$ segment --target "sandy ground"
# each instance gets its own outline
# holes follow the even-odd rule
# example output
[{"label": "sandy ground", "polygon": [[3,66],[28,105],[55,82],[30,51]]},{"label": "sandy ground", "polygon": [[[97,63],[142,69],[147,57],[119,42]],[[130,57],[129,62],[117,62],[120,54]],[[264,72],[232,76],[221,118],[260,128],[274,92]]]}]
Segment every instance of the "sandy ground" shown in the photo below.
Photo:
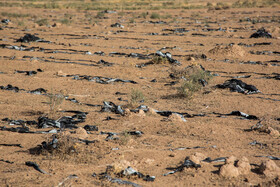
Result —
[{"label": "sandy ground", "polygon": [[[280,42],[279,24],[280,12],[277,8],[211,10],[165,10],[153,11],[163,15],[172,15],[166,19],[150,19],[151,11],[147,18],[137,17],[144,11],[105,14],[103,19],[95,19],[96,24],[88,19],[96,17],[97,11],[52,10],[5,8],[1,7],[0,12],[9,12],[35,15],[39,14],[41,19],[47,18],[49,26],[38,26],[32,17],[18,18],[10,18],[11,23],[1,23],[0,58],[0,85],[5,86],[9,84],[23,90],[16,92],[8,90],[0,90],[0,119],[7,118],[14,120],[36,120],[41,116],[47,116],[54,119],[64,116],[72,116],[74,113],[64,113],[65,109],[88,112],[85,121],[76,126],[94,125],[98,126],[98,131],[92,131],[88,134],[79,129],[65,129],[63,133],[58,133],[59,137],[71,137],[73,149],[68,153],[53,153],[31,154],[30,149],[52,139],[53,134],[22,133],[6,131],[1,127],[22,127],[18,125],[11,126],[8,121],[1,121],[0,142],[0,186],[119,186],[100,176],[108,166],[113,166],[110,176],[145,186],[279,186],[280,168],[280,160],[274,160],[275,166],[270,169],[266,165],[265,171],[259,169],[262,163],[271,159],[257,156],[269,156],[280,157],[279,120],[280,116],[279,51]],[[192,99],[176,97],[177,90],[183,80],[173,80],[169,75],[176,69],[183,69],[188,66],[199,64],[215,75],[203,89],[193,95]],[[104,101],[110,101],[125,108],[134,109],[142,104],[160,111],[170,111],[189,114],[193,117],[185,117],[186,123],[176,116],[165,117],[150,111],[146,113],[130,112],[123,116],[112,112],[100,112]],[[248,95],[214,87],[233,77],[251,75],[247,78],[237,78],[254,86],[262,92]],[[169,52],[183,65],[177,66],[170,64],[153,64],[140,68],[136,66],[148,62],[152,59],[141,59],[128,54],[135,53],[146,55],[160,51]],[[233,166],[223,175],[220,171],[225,162],[215,162],[209,163],[201,161],[207,157],[215,158],[235,156],[237,160],[247,157],[250,169],[244,173],[238,170],[241,166]],[[80,104],[65,100],[59,105],[55,114],[50,115],[49,96],[32,94],[27,92],[39,88],[44,88],[48,94],[62,94],[78,100]],[[94,81],[76,80],[66,75],[85,75],[134,80],[137,84],[118,82],[101,84]],[[154,182],[146,181],[141,178],[118,175],[117,173],[129,166],[146,175],[155,176]],[[173,174],[162,176],[173,168],[180,166],[188,155],[202,167],[198,168],[186,168]],[[37,42],[23,43],[15,41],[29,32],[49,42]],[[272,34],[272,38],[249,38],[253,34],[262,26]],[[239,116],[221,116],[217,114],[230,114],[233,110],[256,116],[259,120],[243,119]],[[134,89],[144,95],[144,102],[131,104],[131,96]],[[44,174],[25,164],[28,160],[34,162],[49,174]],[[111,132],[120,133],[117,140],[105,140],[107,135],[100,132]],[[247,130],[260,121],[264,126],[262,132]],[[218,45],[224,47],[232,43],[236,46],[228,50],[212,50]],[[30,76],[15,71],[36,71],[38,68],[44,71]],[[38,129],[36,125],[27,125],[30,131],[40,131],[53,129]],[[66,16],[72,21],[68,24],[57,24]],[[141,136],[129,135],[129,131],[143,131]],[[97,140],[87,145],[76,139]],[[101,59],[114,64],[108,66],[98,63]],[[11,46],[21,46],[26,49],[34,48],[30,50],[20,51]],[[185,28],[186,32],[172,32],[177,28]],[[19,144],[23,147],[6,146],[2,144]],[[120,23],[124,28],[110,26],[115,23]],[[179,81],[174,85],[165,85],[172,81]],[[114,55],[113,52],[124,53],[128,55]],[[21,20],[25,23],[19,26],[16,22]],[[272,43],[267,45],[256,45],[263,42]],[[103,56],[93,53],[103,51]],[[249,61],[259,62],[256,64],[245,63]],[[116,120],[104,120],[109,116]],[[206,55],[206,59],[200,58],[201,54]],[[238,175],[233,174],[237,168]],[[278,78],[267,78],[279,75]],[[119,96],[116,92],[125,93]],[[251,145],[255,140],[259,143]],[[72,178],[68,175],[77,175]],[[165,21],[161,24],[156,22]],[[99,105],[90,106],[85,104]]]}]

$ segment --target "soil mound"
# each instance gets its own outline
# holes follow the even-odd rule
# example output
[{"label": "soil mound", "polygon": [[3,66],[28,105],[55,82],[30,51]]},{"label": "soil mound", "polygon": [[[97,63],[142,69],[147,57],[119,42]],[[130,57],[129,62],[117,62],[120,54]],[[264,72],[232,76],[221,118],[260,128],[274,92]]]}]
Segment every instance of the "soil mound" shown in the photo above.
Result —
[{"label": "soil mound", "polygon": [[210,54],[214,55],[218,55],[233,56],[241,56],[241,57],[245,55],[246,54],[245,50],[241,47],[237,45],[230,45],[225,47],[221,46],[217,46],[210,50],[209,51]]}]

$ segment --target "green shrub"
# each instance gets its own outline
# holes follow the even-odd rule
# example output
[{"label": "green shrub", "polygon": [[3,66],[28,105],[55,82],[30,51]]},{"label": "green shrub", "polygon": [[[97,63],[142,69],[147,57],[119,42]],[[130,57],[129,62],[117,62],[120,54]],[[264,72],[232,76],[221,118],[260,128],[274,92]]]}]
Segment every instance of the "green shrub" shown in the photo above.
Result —
[{"label": "green shrub", "polygon": [[138,105],[140,101],[144,100],[145,98],[143,93],[141,93],[143,92],[137,89],[132,89],[130,97],[131,97],[130,99],[129,106],[132,107],[138,107],[135,105]]},{"label": "green shrub", "polygon": [[182,71],[183,70],[175,72],[174,73],[176,78],[183,78],[184,80],[181,85],[181,86],[177,88],[177,90],[178,96],[190,99],[192,98],[194,93],[200,91],[203,86],[201,83],[202,80],[208,81],[212,78],[212,74],[211,76],[210,72],[205,71],[202,69],[197,65],[191,65],[193,66],[189,66]]},{"label": "green shrub", "polygon": [[152,19],[160,19],[161,16],[157,13],[155,13],[153,12],[150,17]]},{"label": "green shrub", "polygon": [[40,26],[47,25],[49,24],[48,19],[38,19],[40,20],[36,20],[35,23],[36,23]]}]

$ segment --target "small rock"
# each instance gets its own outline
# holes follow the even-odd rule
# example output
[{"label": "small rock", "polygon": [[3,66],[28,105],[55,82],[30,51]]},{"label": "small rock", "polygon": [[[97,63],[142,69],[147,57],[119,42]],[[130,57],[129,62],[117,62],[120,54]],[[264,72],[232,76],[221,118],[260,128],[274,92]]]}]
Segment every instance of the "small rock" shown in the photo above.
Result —
[{"label": "small rock", "polygon": [[206,158],[206,156],[204,154],[198,152],[194,153],[194,154],[190,156],[190,161],[191,159],[194,163],[198,164],[202,163],[200,162]]},{"label": "small rock", "polygon": [[190,57],[186,60],[191,61],[195,61],[195,58],[194,57]]},{"label": "small rock", "polygon": [[65,73],[61,70],[59,70],[56,74],[57,76],[66,77],[68,75]]},{"label": "small rock", "polygon": [[148,113],[149,114],[156,115],[157,113],[155,109],[149,107],[148,110],[147,114]]},{"label": "small rock", "polygon": [[124,115],[126,116],[130,116],[131,115],[131,111],[127,108],[125,109],[124,110]]},{"label": "small rock", "polygon": [[80,127],[75,130],[75,134],[72,136],[83,139],[88,137],[88,136],[87,132],[84,128]]},{"label": "small rock", "polygon": [[238,159],[236,158],[237,157],[231,156],[227,159],[226,160],[226,164],[234,164],[234,162]]},{"label": "small rock", "polygon": [[267,129],[267,133],[271,135],[271,136],[275,136],[276,137],[280,136],[280,135],[279,131],[272,128],[273,127],[268,127]]},{"label": "small rock", "polygon": [[238,168],[236,167],[231,163],[223,165],[220,169],[220,175],[227,178],[231,178],[238,177],[240,173],[239,172]]},{"label": "small rock", "polygon": [[60,23],[55,23],[51,26],[53,27],[57,27],[57,28],[61,27],[62,24]]},{"label": "small rock", "polygon": [[145,112],[141,109],[139,109],[138,116],[145,116]]},{"label": "small rock", "polygon": [[245,175],[249,174],[250,170],[251,172],[251,167],[249,161],[246,157],[242,157],[237,163],[237,165],[239,172],[241,175]]},{"label": "small rock", "polygon": [[121,160],[112,164],[114,171],[114,173],[119,173],[125,169],[126,168],[132,165],[131,164],[129,161],[125,160]]},{"label": "small rock", "polygon": [[276,164],[274,161],[270,160],[263,162],[262,163],[260,166],[259,171],[265,175],[267,177],[280,177],[280,169]]},{"label": "small rock", "polygon": [[174,122],[184,122],[182,118],[179,114],[173,113],[169,116],[169,119]]}]

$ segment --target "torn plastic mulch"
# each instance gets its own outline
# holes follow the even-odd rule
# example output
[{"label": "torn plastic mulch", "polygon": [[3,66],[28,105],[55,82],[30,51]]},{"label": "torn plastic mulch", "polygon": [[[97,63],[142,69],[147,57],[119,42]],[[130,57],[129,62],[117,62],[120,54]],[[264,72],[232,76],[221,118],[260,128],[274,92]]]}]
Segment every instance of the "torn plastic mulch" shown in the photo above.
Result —
[{"label": "torn plastic mulch", "polygon": [[258,29],[257,32],[253,33],[250,37],[251,38],[262,38],[260,37],[267,38],[272,38],[272,35],[269,33],[262,27],[263,28]]},{"label": "torn plastic mulch", "polygon": [[112,102],[108,102],[104,101],[103,104],[102,109],[101,107],[101,112],[112,112],[116,114],[119,114],[124,115],[124,111],[121,107],[120,105],[117,105]]},{"label": "torn plastic mulch", "polygon": [[[125,177],[130,178],[128,179],[135,177],[143,179],[145,181],[153,182],[155,180],[155,176],[145,175],[137,171],[131,167],[130,166],[123,170],[117,172],[115,168],[112,166],[107,166],[106,171],[98,175],[99,180],[104,180],[104,179],[109,181],[112,183],[116,183],[121,184],[130,185],[134,187],[139,187],[141,186],[137,184],[129,181],[118,178],[114,178],[111,176]],[[95,173],[93,176],[97,176]]]},{"label": "torn plastic mulch", "polygon": [[173,171],[163,174],[163,176],[166,176],[170,174],[173,174],[179,171],[183,171],[185,167],[186,168],[193,168],[197,169],[202,167],[200,166],[202,165],[194,163],[192,160],[189,160],[189,157],[186,157],[183,164],[177,167],[173,168],[166,168],[169,170],[173,170]]},{"label": "torn plastic mulch", "polygon": [[132,80],[127,80],[116,78],[112,78],[97,76],[80,75],[68,75],[65,77],[73,77],[74,80],[83,80],[83,79],[94,82],[102,84],[108,84],[114,82],[118,82],[129,83],[136,84],[138,83]]},{"label": "torn plastic mulch", "polygon": [[16,40],[16,42],[21,42],[25,43],[34,42],[48,42],[50,41],[46,41],[34,35],[30,34],[27,34],[22,37]]},{"label": "torn plastic mulch", "polygon": [[258,117],[254,115],[250,115],[243,112],[237,111],[232,111],[232,112],[228,114],[224,114],[213,112],[213,114],[218,114],[217,118],[218,117],[231,116],[240,116],[242,120],[243,119],[256,120],[260,119]]},{"label": "torn plastic mulch", "polygon": [[44,117],[42,116],[38,118],[38,128],[46,128],[50,127],[63,128],[61,129],[68,128],[72,129],[74,128],[78,128],[76,125],[76,124],[85,122],[86,117],[87,113],[83,113],[81,114],[76,114],[72,116],[64,116],[62,117],[57,120],[49,119],[48,117]]},{"label": "torn plastic mulch", "polygon": [[224,89],[228,88],[231,90],[229,91],[236,92],[246,94],[254,94],[262,92],[260,91],[253,85],[246,84],[246,83],[240,80],[236,79],[231,79],[226,81],[223,84],[219,84],[215,86],[218,88]]}]

